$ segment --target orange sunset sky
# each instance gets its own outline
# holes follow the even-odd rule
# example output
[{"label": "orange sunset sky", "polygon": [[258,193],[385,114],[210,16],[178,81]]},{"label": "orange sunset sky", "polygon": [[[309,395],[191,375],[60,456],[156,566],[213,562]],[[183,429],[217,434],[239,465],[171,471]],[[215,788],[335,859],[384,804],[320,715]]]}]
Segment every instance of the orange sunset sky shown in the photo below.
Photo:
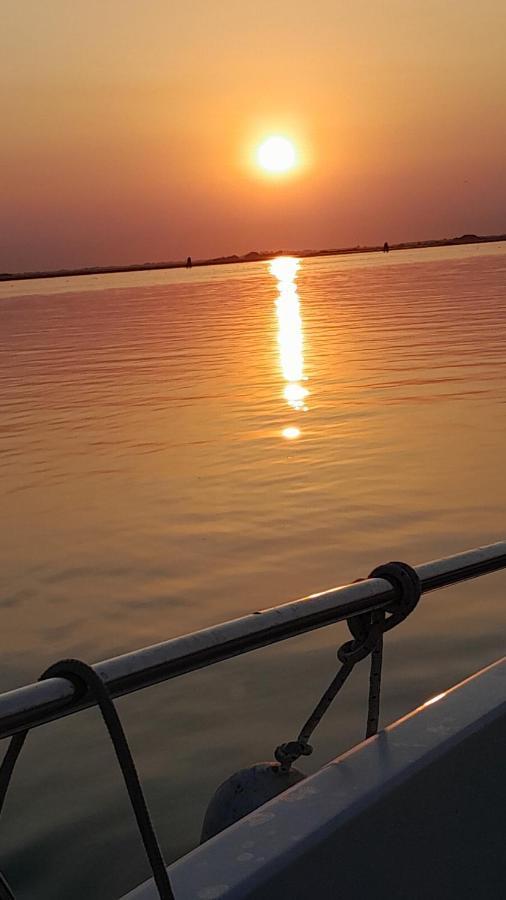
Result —
[{"label": "orange sunset sky", "polygon": [[[256,0],[194,0],[189,4],[153,0],[3,0],[0,45],[2,139],[0,145],[0,271],[174,259],[246,252],[252,249],[315,248],[448,236],[465,232],[494,233],[506,231],[506,9],[505,0],[356,0],[347,3],[336,0]],[[298,163],[288,174],[269,175],[259,169],[254,152],[263,138],[273,134],[287,136],[295,145]]]}]

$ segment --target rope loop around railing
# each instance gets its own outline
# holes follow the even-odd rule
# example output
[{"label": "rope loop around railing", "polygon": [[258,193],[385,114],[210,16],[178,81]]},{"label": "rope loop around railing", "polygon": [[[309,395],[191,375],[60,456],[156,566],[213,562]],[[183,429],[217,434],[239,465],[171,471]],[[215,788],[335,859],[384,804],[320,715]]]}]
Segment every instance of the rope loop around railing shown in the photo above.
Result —
[{"label": "rope loop around railing", "polygon": [[280,744],[275,750],[274,755],[282,770],[287,771],[300,756],[312,754],[313,749],[309,742],[310,737],[358,662],[371,655],[366,739],[372,736],[378,731],[383,648],[383,634],[393,628],[402,621],[414,610],[421,596],[421,583],[417,572],[407,563],[395,561],[379,566],[372,571],[368,578],[382,578],[390,584],[394,592],[394,600],[386,611],[374,611],[358,614],[347,619],[347,624],[353,638],[343,643],[336,653],[341,666],[299,733],[297,740]]},{"label": "rope loop around railing", "polygon": [[367,578],[381,578],[390,584],[395,593],[395,599],[387,610],[388,616],[381,614],[377,615],[373,612],[361,613],[347,619],[347,625],[354,639],[345,643],[337,650],[337,655],[340,662],[351,662],[356,663],[367,657],[374,649],[383,633],[390,630],[406,618],[414,610],[421,596],[421,583],[418,575],[413,567],[406,563],[397,561],[393,561],[376,567]]},{"label": "rope loop around railing", "polygon": [[395,599],[392,605],[388,610],[390,614],[385,621],[384,631],[390,630],[406,618],[415,608],[419,601],[422,591],[421,579],[415,569],[407,563],[398,561],[392,561],[377,567],[370,573],[369,578],[381,578],[390,583],[395,593]]}]

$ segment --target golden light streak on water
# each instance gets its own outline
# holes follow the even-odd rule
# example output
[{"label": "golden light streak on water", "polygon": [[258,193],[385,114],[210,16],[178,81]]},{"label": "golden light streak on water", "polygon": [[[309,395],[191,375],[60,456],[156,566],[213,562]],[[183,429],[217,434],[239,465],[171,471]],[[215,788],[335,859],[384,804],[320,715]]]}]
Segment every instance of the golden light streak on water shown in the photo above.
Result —
[{"label": "golden light streak on water", "polygon": [[[292,257],[279,257],[270,262],[270,272],[277,279],[278,295],[276,302],[276,311],[278,322],[278,339],[280,368],[286,383],[283,392],[283,396],[290,407],[298,412],[307,410],[306,399],[310,392],[302,382],[306,380],[304,374],[304,343],[300,301],[297,291],[296,278],[300,265],[300,260]],[[285,438],[291,439],[300,436],[300,428],[293,426],[284,429],[282,433]]]},{"label": "golden light streak on water", "polygon": [[[504,532],[506,431],[504,424],[506,369],[506,243],[303,259],[296,275],[303,335],[303,371],[311,381],[285,379],[280,363],[277,281],[266,262],[0,283],[0,372],[2,415],[0,434],[0,489],[4,526],[0,548],[0,605],[2,609],[2,690],[32,682],[53,659],[74,656],[98,661],[349,581],[391,557],[421,562],[498,540]],[[166,728],[167,683],[124,698],[125,714],[134,727],[140,765],[163,807],[175,812],[164,842],[167,861],[178,858],[198,841],[198,822],[217,784],[237,769],[241,744],[250,760],[265,754],[265,734],[273,744],[311,707],[328,677],[336,635],[324,628],[178,680],[174,727]],[[103,757],[99,719],[82,714],[39,730],[25,752],[37,754],[35,766],[27,758],[12,789],[10,821],[2,836],[2,866],[24,896],[55,900],[53,871],[58,871],[58,896],[99,900],[93,872],[123,854],[129,871],[113,872],[104,890],[117,897],[145,877],[141,854],[131,854],[123,820],[121,783]],[[387,649],[391,671],[383,699],[383,723],[388,724],[504,654],[504,572],[455,586],[429,595]],[[352,679],[341,702],[338,728],[321,726],[317,754],[304,763],[308,772],[354,745],[362,736],[363,683]],[[309,386],[310,413],[294,410],[283,394]],[[108,841],[93,845],[93,868],[82,864],[82,847],[89,843],[90,825]],[[209,760],[195,779],[195,760],[212,746],[221,748]],[[58,783],[48,816],[40,786]],[[73,821],[73,839],[61,854],[61,835]],[[303,429],[297,440],[282,436],[287,427]],[[214,715],[202,715],[202,696],[208,696]],[[21,811],[36,809],[29,828]]]}]

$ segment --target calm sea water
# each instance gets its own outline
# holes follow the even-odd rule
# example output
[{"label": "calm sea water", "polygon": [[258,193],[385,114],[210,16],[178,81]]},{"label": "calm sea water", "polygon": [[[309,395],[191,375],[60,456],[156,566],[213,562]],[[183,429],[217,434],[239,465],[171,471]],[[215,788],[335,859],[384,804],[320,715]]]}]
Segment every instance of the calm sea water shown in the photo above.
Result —
[{"label": "calm sea water", "polygon": [[[290,262],[0,284],[1,482],[3,535],[0,547],[1,689],[32,681],[54,659],[76,655],[91,662],[366,575],[377,564],[395,557],[417,563],[504,538],[506,497],[506,244],[499,244]],[[335,626],[133,695],[118,702],[168,861],[196,845],[206,803],[219,782],[240,767],[271,757],[275,744],[293,737],[336,668],[335,648],[345,637],[345,626]],[[17,768],[1,826],[1,865],[20,898],[95,900],[115,899],[146,877],[147,867],[113,756],[97,713],[89,711],[32,732]],[[504,653],[506,577],[499,574],[425,597],[414,615],[387,638],[382,721],[388,722]],[[316,752],[304,765],[308,772],[362,738],[367,666],[351,682],[315,734]]]}]

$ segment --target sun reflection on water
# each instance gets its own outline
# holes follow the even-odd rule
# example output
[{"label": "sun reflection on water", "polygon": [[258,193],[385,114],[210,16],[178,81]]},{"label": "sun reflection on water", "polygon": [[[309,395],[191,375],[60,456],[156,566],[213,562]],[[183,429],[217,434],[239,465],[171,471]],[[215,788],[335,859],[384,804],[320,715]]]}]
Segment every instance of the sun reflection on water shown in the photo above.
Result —
[{"label": "sun reflection on water", "polygon": [[[307,410],[306,401],[309,392],[302,382],[306,380],[304,374],[303,333],[299,298],[296,285],[296,278],[300,263],[298,259],[291,257],[278,257],[270,262],[270,272],[278,280],[278,297],[276,301],[276,311],[278,322],[278,340],[281,372],[286,382],[283,393],[284,398],[290,407],[298,412]],[[300,428],[292,426],[284,429],[281,434],[287,439],[292,440],[300,436]]]},{"label": "sun reflection on water", "polygon": [[300,429],[294,426],[290,426],[283,429],[282,433],[283,437],[288,440],[292,440],[297,439],[300,435]]}]

